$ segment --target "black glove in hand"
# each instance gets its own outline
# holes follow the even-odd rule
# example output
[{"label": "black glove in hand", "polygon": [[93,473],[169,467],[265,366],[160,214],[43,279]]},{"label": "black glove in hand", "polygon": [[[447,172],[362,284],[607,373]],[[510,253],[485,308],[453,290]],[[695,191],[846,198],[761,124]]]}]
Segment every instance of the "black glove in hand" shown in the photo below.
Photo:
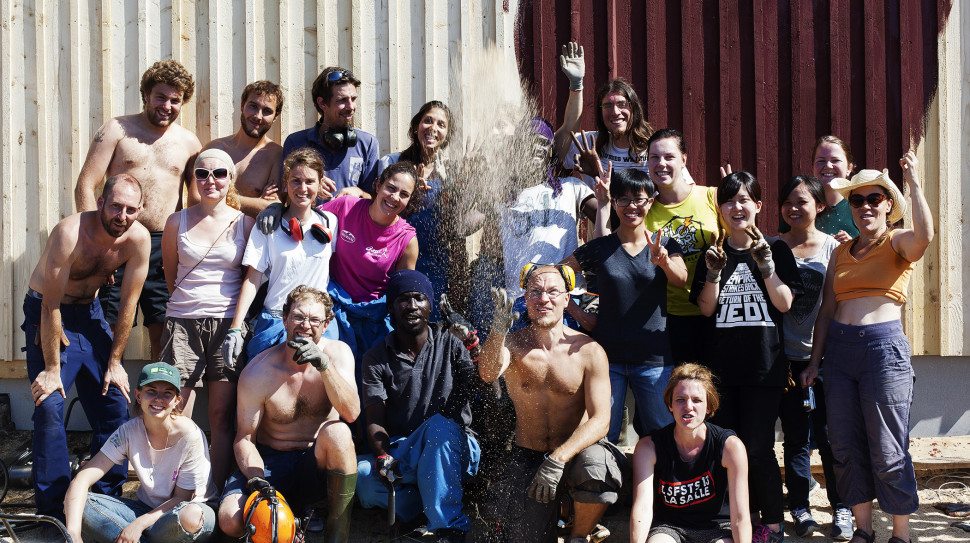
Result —
[{"label": "black glove in hand", "polygon": [[265,235],[269,235],[279,227],[282,222],[282,216],[284,209],[283,203],[272,203],[257,215],[256,220],[257,228]]},{"label": "black glove in hand", "polygon": [[275,490],[272,486],[266,479],[256,476],[258,477],[253,477],[247,481],[246,486],[247,493],[258,492],[265,497],[270,497],[275,494]]},{"label": "black glove in hand", "polygon": [[454,310],[449,301],[446,294],[442,294],[439,306],[442,316],[443,321],[451,334],[458,338],[471,353],[473,357],[478,354],[479,348],[479,339],[477,333],[472,324],[462,315],[458,312]]},{"label": "black glove in hand", "polygon": [[528,496],[540,503],[549,503],[555,499],[558,485],[562,477],[565,465],[555,460],[547,456],[541,465],[528,489]]},{"label": "black glove in hand", "polygon": [[504,288],[491,287],[491,292],[492,298],[495,306],[491,328],[491,332],[507,333],[511,326],[520,317],[519,313],[513,310],[515,300],[510,297]]},{"label": "black glove in hand", "polygon": [[329,356],[310,338],[301,336],[290,341],[286,344],[296,351],[293,356],[293,360],[300,365],[309,363],[320,372],[325,371],[329,365]]},{"label": "black glove in hand", "polygon": [[763,278],[767,278],[773,274],[775,270],[775,265],[773,261],[771,248],[761,232],[754,225],[745,230],[749,237],[754,241],[754,245],[749,249],[752,256],[756,263]]}]

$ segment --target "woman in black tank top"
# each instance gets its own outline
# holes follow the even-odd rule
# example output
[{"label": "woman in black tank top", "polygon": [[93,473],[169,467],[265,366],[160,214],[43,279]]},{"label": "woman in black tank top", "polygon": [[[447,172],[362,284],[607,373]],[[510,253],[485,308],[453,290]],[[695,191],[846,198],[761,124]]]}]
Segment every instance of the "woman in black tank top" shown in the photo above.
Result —
[{"label": "woman in black tank top", "polygon": [[747,462],[744,446],[731,430],[724,429],[705,421],[717,410],[719,399],[709,370],[697,364],[684,364],[674,369],[664,394],[664,399],[674,418],[674,423],[658,430],[640,440],[634,454],[634,500],[630,523],[631,543],[674,539],[677,543],[711,543],[716,541],[750,543],[752,536],[748,499]]}]

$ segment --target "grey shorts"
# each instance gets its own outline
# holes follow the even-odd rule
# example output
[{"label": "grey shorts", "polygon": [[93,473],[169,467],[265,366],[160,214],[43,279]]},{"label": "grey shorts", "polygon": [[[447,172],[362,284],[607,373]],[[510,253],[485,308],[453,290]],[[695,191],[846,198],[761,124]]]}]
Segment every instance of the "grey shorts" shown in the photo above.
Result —
[{"label": "grey shorts", "polygon": [[517,446],[513,446],[509,460],[502,472],[495,481],[489,502],[485,509],[486,516],[497,525],[497,530],[503,540],[511,542],[527,541],[534,542],[556,541],[556,523],[559,511],[559,501],[568,492],[574,501],[584,503],[612,504],[617,502],[625,477],[630,472],[625,454],[605,439],[583,450],[567,464],[557,493],[558,499],[546,504],[539,503],[528,496],[527,490],[545,458],[546,453]]},{"label": "grey shorts", "polygon": [[713,543],[717,541],[734,537],[730,528],[730,523],[724,523],[720,527],[706,528],[688,528],[665,524],[661,524],[651,527],[648,535],[648,539],[656,534],[664,534],[670,536],[676,543]]},{"label": "grey shorts", "polygon": [[205,381],[228,381],[229,377],[221,351],[221,347],[231,323],[231,318],[200,318],[196,319],[167,317],[161,340],[163,347],[159,360],[173,365],[179,370],[183,387],[196,387],[205,376]]}]

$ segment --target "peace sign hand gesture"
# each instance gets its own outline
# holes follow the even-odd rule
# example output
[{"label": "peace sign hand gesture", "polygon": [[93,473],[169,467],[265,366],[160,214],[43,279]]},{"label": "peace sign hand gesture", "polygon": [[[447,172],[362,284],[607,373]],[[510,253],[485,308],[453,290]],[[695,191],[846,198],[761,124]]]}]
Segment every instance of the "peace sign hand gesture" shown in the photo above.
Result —
[{"label": "peace sign hand gesture", "polygon": [[609,204],[611,200],[610,190],[613,167],[612,161],[608,161],[608,167],[604,175],[595,177],[594,194],[601,207]]},{"label": "peace sign hand gesture", "polygon": [[650,254],[650,261],[655,265],[664,269],[667,269],[669,265],[669,254],[667,249],[663,246],[662,241],[663,237],[659,229],[655,234],[653,240],[648,243]]},{"label": "peace sign hand gesture", "polygon": [[579,172],[590,177],[602,177],[605,173],[603,170],[598,153],[595,146],[595,140],[593,134],[572,133],[571,136],[576,147],[579,152],[574,157],[574,162]]},{"label": "peace sign hand gesture", "polygon": [[720,283],[720,274],[726,265],[726,254],[723,249],[723,245],[726,235],[719,230],[717,239],[714,245],[709,247],[704,256],[707,269],[706,282],[713,283]]},{"label": "peace sign hand gesture", "polygon": [[763,278],[767,278],[773,274],[775,270],[775,265],[773,261],[771,248],[761,232],[756,226],[751,225],[744,232],[752,239],[754,243],[749,250],[753,258],[757,264]]}]

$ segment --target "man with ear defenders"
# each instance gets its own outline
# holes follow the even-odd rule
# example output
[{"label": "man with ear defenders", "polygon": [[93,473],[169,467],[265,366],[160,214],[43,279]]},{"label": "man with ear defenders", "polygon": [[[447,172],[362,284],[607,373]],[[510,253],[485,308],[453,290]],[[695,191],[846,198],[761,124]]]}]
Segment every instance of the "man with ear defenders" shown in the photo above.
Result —
[{"label": "man with ear defenders", "polygon": [[358,92],[361,82],[349,70],[332,66],[324,69],[313,83],[311,90],[313,104],[320,116],[316,124],[310,128],[290,134],[284,142],[282,156],[286,158],[293,150],[303,147],[309,147],[319,152],[324,159],[325,175],[322,179],[320,197],[326,200],[343,193],[350,193],[360,196],[371,191],[378,172],[379,144],[375,136],[353,127],[354,114],[357,108]]}]

